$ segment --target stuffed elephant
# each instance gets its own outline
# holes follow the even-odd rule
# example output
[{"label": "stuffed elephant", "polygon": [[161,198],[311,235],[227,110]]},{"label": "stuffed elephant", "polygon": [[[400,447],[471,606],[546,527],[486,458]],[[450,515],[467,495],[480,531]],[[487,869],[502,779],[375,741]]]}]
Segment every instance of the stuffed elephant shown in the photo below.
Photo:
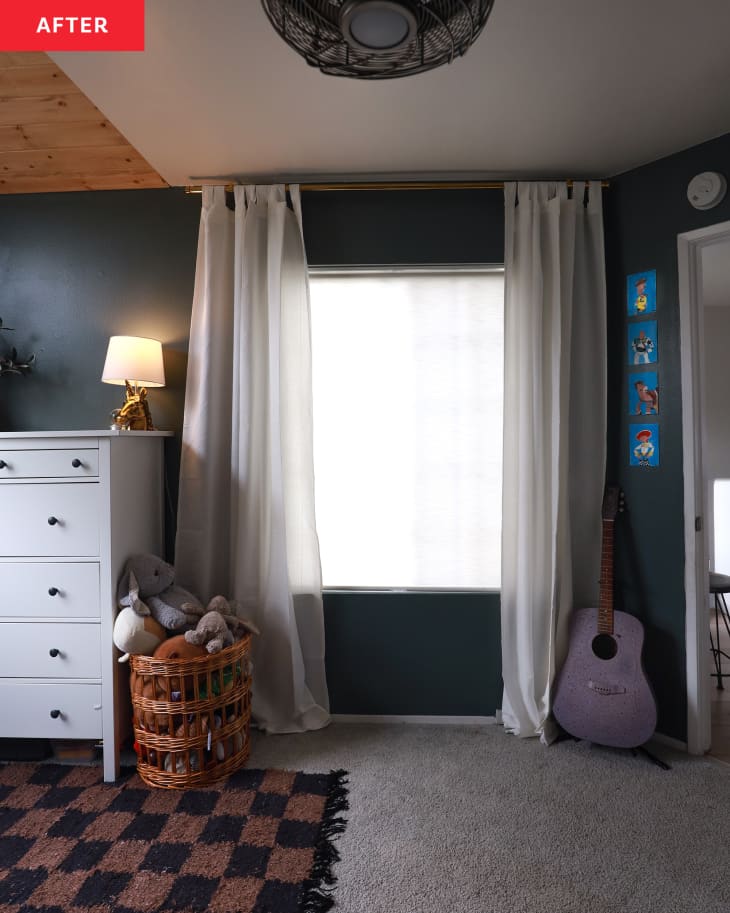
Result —
[{"label": "stuffed elephant", "polygon": [[157,556],[149,554],[139,554],[130,557],[127,561],[117,589],[117,598],[120,609],[129,606],[139,615],[150,615],[168,631],[177,631],[194,628],[205,610],[201,603],[193,594],[181,587],[174,584],[174,567]]},{"label": "stuffed elephant", "polygon": [[234,606],[224,597],[219,595],[212,598],[194,630],[188,630],[185,634],[186,641],[193,644],[205,645],[209,653],[218,652],[225,647],[242,638],[245,632],[260,634],[258,627],[250,620],[241,618],[237,615]]},{"label": "stuffed elephant", "polygon": [[186,631],[184,636],[188,643],[204,646],[209,653],[218,653],[224,648],[233,644],[234,638],[224,617],[216,610],[206,612],[200,620],[195,629]]}]

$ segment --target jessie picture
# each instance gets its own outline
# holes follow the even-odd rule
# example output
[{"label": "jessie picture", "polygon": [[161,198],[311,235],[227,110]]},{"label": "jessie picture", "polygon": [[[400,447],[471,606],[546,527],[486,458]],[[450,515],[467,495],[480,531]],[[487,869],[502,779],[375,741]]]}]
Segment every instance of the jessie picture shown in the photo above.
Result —
[{"label": "jessie picture", "polygon": [[630,466],[655,467],[659,465],[659,425],[652,423],[643,424],[630,426]]}]

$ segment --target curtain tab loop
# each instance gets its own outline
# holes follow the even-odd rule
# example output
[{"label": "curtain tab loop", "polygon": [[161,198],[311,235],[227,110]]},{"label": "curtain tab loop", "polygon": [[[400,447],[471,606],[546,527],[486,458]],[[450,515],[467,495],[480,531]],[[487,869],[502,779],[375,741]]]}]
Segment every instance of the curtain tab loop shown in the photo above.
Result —
[{"label": "curtain tab loop", "polygon": [[586,182],[582,181],[573,181],[572,190],[572,199],[582,206],[585,202]]},{"label": "curtain tab loop", "polygon": [[204,185],[202,189],[202,206],[203,210],[210,210],[218,205],[226,205],[226,192],[224,186]]},{"label": "curtain tab loop", "polygon": [[602,213],[602,184],[600,180],[593,180],[586,182],[587,194],[587,210],[593,213]]}]

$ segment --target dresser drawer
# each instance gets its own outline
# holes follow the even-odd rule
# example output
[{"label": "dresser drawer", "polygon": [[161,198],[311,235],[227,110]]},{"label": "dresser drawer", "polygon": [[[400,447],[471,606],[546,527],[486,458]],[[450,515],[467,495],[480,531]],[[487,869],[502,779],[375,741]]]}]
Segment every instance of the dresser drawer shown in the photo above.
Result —
[{"label": "dresser drawer", "polygon": [[99,563],[27,562],[0,562],[0,617],[93,618],[100,618]]},{"label": "dresser drawer", "polygon": [[19,556],[94,556],[99,554],[100,539],[99,530],[99,483],[55,483],[21,484],[0,485],[0,554],[10,557]]},{"label": "dresser drawer", "polygon": [[100,738],[102,734],[101,685],[95,684],[60,683],[45,683],[0,681],[0,737],[13,738],[76,738],[87,739]]},{"label": "dresser drawer", "polygon": [[98,477],[98,449],[80,449],[56,450],[0,450],[0,479],[84,477]]},{"label": "dresser drawer", "polygon": [[14,677],[31,678],[101,678],[100,625],[92,623],[26,622],[0,622],[0,675],[4,678]]}]

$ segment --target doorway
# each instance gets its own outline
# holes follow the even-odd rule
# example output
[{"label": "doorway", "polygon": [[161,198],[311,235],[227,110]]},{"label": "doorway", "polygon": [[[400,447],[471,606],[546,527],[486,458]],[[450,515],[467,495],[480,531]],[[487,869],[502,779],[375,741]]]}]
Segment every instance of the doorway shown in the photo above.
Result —
[{"label": "doorway", "polygon": [[[730,483],[730,425],[727,407],[727,350],[720,345],[722,333],[730,347],[730,267],[730,221],[678,236],[678,252],[681,340],[685,531],[685,570],[688,723],[688,751],[700,755],[713,746],[713,754],[727,752],[730,760],[730,744],[724,745],[725,735],[730,736],[730,703],[711,676],[709,570],[730,574],[730,569],[719,566],[723,561],[722,545],[730,520],[724,513],[725,494]],[[717,377],[723,373],[722,390],[717,389]],[[726,671],[730,672],[730,663],[726,660]]]}]

